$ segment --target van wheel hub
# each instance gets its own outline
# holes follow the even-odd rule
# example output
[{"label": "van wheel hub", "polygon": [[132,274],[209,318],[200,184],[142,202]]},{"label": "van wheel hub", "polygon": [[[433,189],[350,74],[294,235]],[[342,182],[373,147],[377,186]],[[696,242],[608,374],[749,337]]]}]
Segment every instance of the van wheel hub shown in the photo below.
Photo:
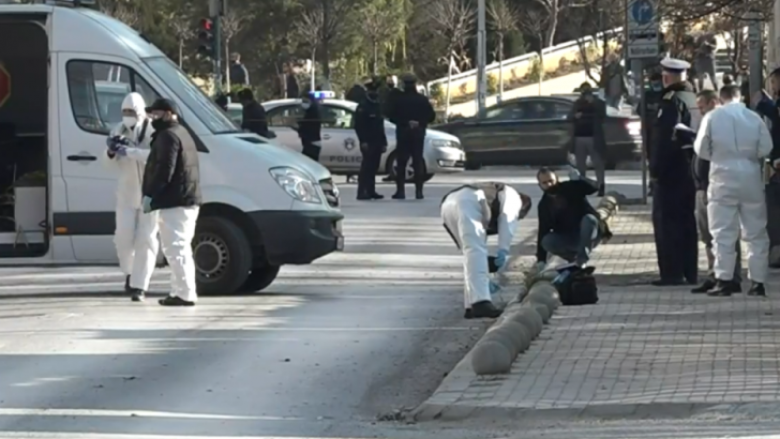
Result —
[{"label": "van wheel hub", "polygon": [[220,237],[210,234],[199,234],[196,238],[193,244],[195,264],[199,273],[208,278],[216,278],[222,275],[229,263],[229,254],[227,245]]}]

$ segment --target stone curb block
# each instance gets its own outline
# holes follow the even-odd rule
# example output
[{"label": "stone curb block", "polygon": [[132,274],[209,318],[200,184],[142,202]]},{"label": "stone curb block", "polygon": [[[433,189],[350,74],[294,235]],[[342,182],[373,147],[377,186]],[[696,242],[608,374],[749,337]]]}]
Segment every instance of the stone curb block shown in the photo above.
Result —
[{"label": "stone curb block", "polygon": [[537,276],[533,268],[524,273],[525,282],[521,284],[517,295],[506,307],[502,315],[476,344],[471,353],[471,365],[476,375],[494,375],[508,373],[511,368],[512,364],[519,354],[524,352],[530,347],[531,343],[542,331],[544,325],[548,323],[551,317],[560,304],[557,291],[553,285],[543,276]]}]

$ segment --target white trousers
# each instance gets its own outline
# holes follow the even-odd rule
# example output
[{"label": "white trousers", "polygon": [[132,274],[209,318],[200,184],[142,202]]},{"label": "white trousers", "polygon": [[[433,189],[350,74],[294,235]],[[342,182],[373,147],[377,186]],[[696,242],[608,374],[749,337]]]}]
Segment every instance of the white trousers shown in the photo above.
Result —
[{"label": "white trousers", "polygon": [[171,296],[177,296],[185,301],[197,302],[196,281],[196,268],[191,244],[194,236],[199,211],[199,207],[176,207],[178,208],[163,209],[159,211],[160,227],[160,238],[163,252],[171,269]]},{"label": "white trousers", "polygon": [[469,309],[472,304],[482,301],[490,301],[487,236],[482,216],[481,202],[484,198],[484,191],[468,188],[464,188],[447,196],[441,207],[441,215],[444,225],[458,242],[464,257],[464,306]]},{"label": "white trousers", "polygon": [[155,266],[159,247],[158,232],[158,216],[156,212],[145,214],[139,209],[124,207],[118,207],[116,211],[115,220],[116,225],[114,239],[120,266],[123,273],[130,276],[130,287],[147,291]]},{"label": "white trousers", "polygon": [[709,228],[714,240],[713,250],[715,258],[714,273],[717,280],[732,281],[737,257],[736,243],[740,236],[740,224],[742,233],[742,240],[745,244],[748,263],[748,272],[750,280],[761,283],[765,283],[768,275],[769,239],[766,228],[767,222],[767,213],[764,187],[759,176],[735,177],[728,186],[724,185],[714,188],[712,182],[708,191],[708,201],[707,211]]}]

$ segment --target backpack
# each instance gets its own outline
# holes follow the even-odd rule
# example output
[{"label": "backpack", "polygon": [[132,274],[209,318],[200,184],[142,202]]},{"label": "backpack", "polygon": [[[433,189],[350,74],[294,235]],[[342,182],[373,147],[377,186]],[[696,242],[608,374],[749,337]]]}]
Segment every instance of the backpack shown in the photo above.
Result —
[{"label": "backpack", "polygon": [[558,291],[561,303],[566,306],[571,306],[595,304],[598,302],[598,289],[595,278],[593,275],[594,267],[590,267],[572,272],[567,276],[562,276],[560,280],[552,283]]}]

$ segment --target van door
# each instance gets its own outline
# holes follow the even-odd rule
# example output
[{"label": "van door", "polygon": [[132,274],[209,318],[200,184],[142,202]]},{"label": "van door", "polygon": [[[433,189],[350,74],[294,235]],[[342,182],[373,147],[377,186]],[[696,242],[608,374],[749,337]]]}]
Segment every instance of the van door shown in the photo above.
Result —
[{"label": "van door", "polygon": [[83,262],[112,263],[118,261],[113,243],[116,181],[116,171],[102,162],[106,149],[106,140],[111,129],[121,122],[121,103],[128,92],[138,88],[133,71],[111,57],[89,55],[88,59],[82,54],[64,54],[58,56],[58,84],[61,161],[62,174],[65,181],[68,213],[58,215],[55,226],[65,230],[71,236],[76,260]]}]

